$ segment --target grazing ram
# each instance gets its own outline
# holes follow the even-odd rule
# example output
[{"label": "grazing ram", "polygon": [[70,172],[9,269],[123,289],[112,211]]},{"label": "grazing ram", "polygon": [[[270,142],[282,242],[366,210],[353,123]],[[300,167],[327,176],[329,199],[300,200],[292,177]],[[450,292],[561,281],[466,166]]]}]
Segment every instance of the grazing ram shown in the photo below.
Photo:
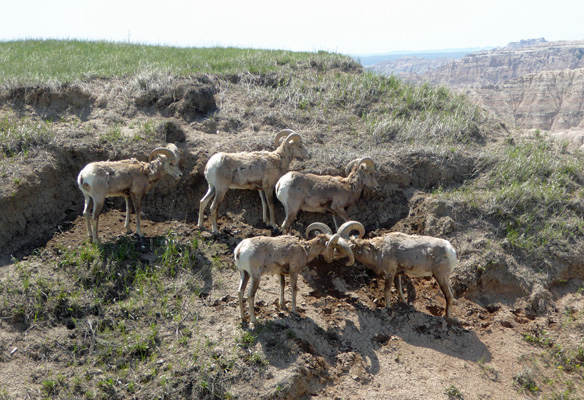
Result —
[{"label": "grazing ram", "polygon": [[[229,189],[251,189],[259,191],[263,209],[263,221],[277,230],[274,213],[273,194],[275,185],[278,180],[288,169],[293,159],[308,157],[308,152],[304,146],[300,135],[287,129],[278,133],[275,139],[277,149],[273,151],[263,151],[232,153],[218,153],[212,156],[207,162],[204,173],[208,184],[208,190],[200,202],[198,225],[203,230],[204,213],[208,203],[212,200],[210,211],[213,232],[218,234],[217,219],[218,209]],[[280,141],[284,136],[285,140],[280,144]]]},{"label": "grazing ram", "polygon": [[[314,238],[306,240],[287,235],[275,237],[269,237],[261,236],[245,239],[235,248],[234,255],[235,263],[240,273],[241,278],[238,292],[241,320],[245,319],[243,296],[249,279],[251,278],[251,284],[248,296],[248,303],[251,323],[256,323],[254,308],[255,295],[259,286],[261,276],[268,273],[280,275],[280,307],[284,306],[285,275],[289,275],[292,294],[292,312],[296,313],[297,276],[305,267],[311,261],[323,252],[332,236],[332,232],[329,227],[321,223],[313,223],[306,230],[307,239],[312,231],[318,230],[322,232]],[[336,247],[350,257],[347,265],[352,265],[354,261],[350,249],[344,240],[340,239],[336,243]]]},{"label": "grazing ram", "polygon": [[[85,204],[83,212],[86,222],[88,235],[96,244],[98,240],[98,219],[103,207],[106,197],[124,196],[126,201],[126,212],[125,227],[128,233],[132,232],[129,226],[130,216],[130,197],[133,202],[136,214],[136,231],[139,236],[143,236],[140,226],[141,202],[142,197],[167,173],[177,179],[181,177],[182,173],[179,168],[179,151],[175,144],[170,144],[165,147],[153,150],[148,157],[149,162],[141,162],[134,158],[128,160],[95,162],[86,165],[80,172],[77,179],[78,185],[85,198]],[[92,202],[93,208],[90,218],[89,209]]]},{"label": "grazing ram", "polygon": [[[402,302],[406,302],[402,291],[400,275],[404,274],[415,277],[433,276],[439,284],[446,300],[445,316],[450,318],[452,314],[452,307],[456,302],[453,296],[450,284],[450,274],[457,264],[457,253],[448,240],[428,236],[410,235],[397,232],[388,233],[382,236],[370,239],[362,239],[365,232],[363,225],[356,221],[350,221],[343,224],[329,242],[327,250],[323,255],[328,259],[337,258],[335,249],[337,241],[343,238],[349,243],[355,259],[385,278],[385,295],[386,307],[389,308],[391,296],[390,291],[395,277],[398,293]],[[359,231],[359,236],[350,238],[348,234],[353,230]],[[346,251],[346,242],[339,247],[342,252],[342,257]]]},{"label": "grazing ram", "polygon": [[349,220],[346,209],[357,201],[361,195],[364,187],[367,186],[373,189],[378,189],[378,184],[374,174],[376,170],[374,161],[368,157],[351,161],[346,168],[347,177],[323,175],[297,172],[289,172],[280,178],[276,185],[276,196],[284,206],[286,216],[282,226],[282,233],[288,233],[293,222],[300,210],[312,212],[328,212],[332,214],[336,229],[338,227],[335,215],[339,216],[345,221]]}]

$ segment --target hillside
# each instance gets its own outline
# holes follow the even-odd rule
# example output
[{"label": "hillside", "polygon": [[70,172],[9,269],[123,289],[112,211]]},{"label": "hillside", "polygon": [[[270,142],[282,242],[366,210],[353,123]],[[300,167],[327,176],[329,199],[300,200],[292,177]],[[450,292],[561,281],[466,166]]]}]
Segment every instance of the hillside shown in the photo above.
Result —
[{"label": "hillside", "polygon": [[[580,399],[584,390],[584,330],[584,203],[582,155],[541,133],[507,128],[485,111],[446,89],[410,85],[398,79],[367,73],[350,58],[334,54],[224,49],[176,49],[84,42],[21,42],[0,44],[0,162],[0,397],[11,398],[334,399],[386,398],[391,399]],[[239,276],[233,265],[233,249],[244,237],[279,235],[262,222],[261,202],[255,191],[231,190],[219,212],[220,235],[211,235],[208,217],[203,231],[196,226],[199,202],[207,188],[203,172],[208,158],[218,151],[272,150],[274,134],[285,127],[300,133],[311,157],[292,163],[292,169],[341,176],[348,161],[368,155],[376,161],[379,190],[367,190],[348,214],[365,225],[369,238],[392,231],[437,236],[451,241],[460,260],[450,279],[457,299],[453,319],[442,318],[445,302],[432,278],[403,278],[409,304],[399,304],[395,291],[389,311],[384,308],[383,279],[358,263],[348,268],[340,261],[329,264],[320,258],[310,263],[299,281],[298,316],[289,312],[290,288],[286,288],[286,308],[278,307],[279,279],[265,275],[256,298],[257,326],[240,322],[237,295]],[[89,161],[132,158],[145,161],[150,150],[168,142],[176,143],[181,153],[182,179],[163,178],[143,199],[143,239],[123,232],[124,200],[109,199],[100,220],[100,245],[88,243],[76,175]],[[291,230],[300,237],[308,223],[320,220],[332,226],[331,216],[301,211]],[[45,68],[67,57],[69,69]],[[94,54],[94,70],[87,72],[86,55]],[[277,204],[276,221],[284,220],[283,206]],[[18,68],[24,53],[31,54],[28,65]]]}]

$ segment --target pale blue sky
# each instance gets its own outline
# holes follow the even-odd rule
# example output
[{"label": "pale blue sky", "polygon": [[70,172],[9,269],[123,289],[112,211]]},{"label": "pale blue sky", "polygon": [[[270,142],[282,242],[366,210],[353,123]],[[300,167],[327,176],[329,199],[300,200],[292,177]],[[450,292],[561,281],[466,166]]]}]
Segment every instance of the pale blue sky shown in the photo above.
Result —
[{"label": "pale blue sky", "polygon": [[50,38],[117,41],[195,47],[226,46],[303,51],[325,50],[346,54],[366,54],[405,50],[431,50],[473,47],[500,46],[523,39],[545,37],[548,41],[563,40],[584,40],[584,0],[498,0],[488,1],[456,0],[368,0],[336,1],[300,0],[289,1],[267,0],[208,0],[204,1],[192,0],[104,0],[100,1],[72,0],[0,0],[0,41]]}]

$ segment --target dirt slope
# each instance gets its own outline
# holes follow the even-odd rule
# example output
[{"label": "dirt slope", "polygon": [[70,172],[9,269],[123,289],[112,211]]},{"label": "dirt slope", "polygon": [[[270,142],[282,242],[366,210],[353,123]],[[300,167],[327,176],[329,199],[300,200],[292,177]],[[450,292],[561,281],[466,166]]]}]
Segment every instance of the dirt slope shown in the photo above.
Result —
[{"label": "dirt slope", "polygon": [[[293,163],[293,169],[340,174],[348,161],[362,154],[364,148],[353,139],[323,133],[324,124],[287,114],[284,110],[254,109],[240,85],[226,87],[209,77],[195,77],[176,82],[168,90],[129,91],[129,81],[96,81],[60,88],[17,88],[0,93],[0,117],[16,115],[34,120],[51,119],[56,138],[34,157],[2,168],[0,210],[3,296],[8,304],[18,290],[10,285],[25,274],[37,285],[57,277],[69,295],[79,288],[68,282],[66,253],[82,247],[86,234],[81,212],[84,203],[75,181],[76,174],[88,162],[101,159],[144,158],[150,149],[166,141],[176,142],[182,153],[181,167],[185,175],[179,183],[167,177],[145,197],[143,225],[146,240],[130,239],[142,260],[156,259],[155,245],[172,231],[180,245],[200,239],[199,263],[215,266],[203,280],[201,292],[188,285],[192,277],[184,271],[162,283],[161,292],[172,290],[183,319],[147,314],[134,319],[147,304],[91,308],[57,304],[54,318],[36,321],[17,318],[5,308],[0,321],[0,391],[2,398],[76,397],[81,398],[184,398],[447,399],[582,398],[582,335],[584,323],[584,299],[581,293],[583,271],[566,262],[561,278],[540,283],[515,256],[496,243],[487,251],[483,237],[492,235],[491,220],[469,219],[467,213],[431,199],[429,192],[440,185],[460,183],[474,172],[478,155],[462,152],[446,156],[421,150],[368,150],[378,163],[380,191],[365,191],[361,206],[350,208],[349,215],[363,222],[371,236],[393,230],[439,236],[451,240],[459,252],[460,264],[452,279],[458,300],[453,321],[441,317],[445,303],[433,279],[407,279],[408,305],[399,305],[395,295],[390,313],[384,307],[382,280],[360,265],[351,267],[314,260],[299,281],[299,317],[277,307],[278,287],[275,277],[264,277],[256,299],[256,313],[261,322],[255,329],[239,323],[237,299],[238,274],[233,268],[232,251],[243,237],[274,234],[261,223],[261,206],[256,192],[232,191],[227,196],[219,223],[223,233],[216,237],[195,227],[199,201],[206,190],[203,171],[206,160],[215,152],[273,148],[272,139],[279,129],[290,127],[299,132],[311,147],[312,159]],[[88,357],[104,343],[117,340],[105,334],[122,322],[137,331],[141,320],[159,323],[155,343],[156,351],[142,349],[147,359],[124,368]],[[120,249],[127,245],[123,229],[123,200],[112,199],[99,222],[103,248]],[[304,212],[292,226],[296,234],[312,221],[332,222],[331,218]],[[496,263],[482,274],[475,267],[487,256]],[[91,343],[85,353],[76,353],[76,343]],[[204,347],[209,351],[208,363],[202,364]],[[278,205],[277,220],[283,220],[283,208]],[[157,127],[153,132],[144,132],[149,123]],[[134,280],[130,290],[141,290]],[[205,373],[205,385],[196,380]]]}]

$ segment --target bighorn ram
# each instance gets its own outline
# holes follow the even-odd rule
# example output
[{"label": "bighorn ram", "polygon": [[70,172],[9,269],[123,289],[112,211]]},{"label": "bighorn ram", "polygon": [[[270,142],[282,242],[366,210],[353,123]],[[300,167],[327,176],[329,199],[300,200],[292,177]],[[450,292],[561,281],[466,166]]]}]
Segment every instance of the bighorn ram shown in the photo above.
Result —
[{"label": "bighorn ram", "polygon": [[288,233],[291,226],[299,210],[314,212],[332,212],[336,229],[338,227],[335,215],[340,216],[345,221],[349,220],[346,209],[358,200],[365,186],[376,189],[378,185],[375,175],[375,163],[370,157],[352,160],[346,167],[347,177],[309,174],[311,173],[289,172],[280,178],[276,185],[276,196],[284,206],[286,216],[282,226],[282,233]]},{"label": "bighorn ram", "polygon": [[[213,199],[210,210],[213,232],[218,234],[217,219],[218,209],[229,189],[254,189],[259,191],[263,209],[263,221],[275,229],[277,228],[274,213],[273,194],[275,185],[278,180],[288,169],[293,159],[307,157],[308,153],[303,144],[300,136],[287,128],[276,135],[275,142],[277,147],[276,151],[263,151],[232,153],[218,153],[212,156],[207,162],[204,173],[208,184],[208,191],[200,202],[198,225],[202,230],[203,225],[204,212],[210,200]],[[286,137],[284,141],[280,144],[281,137]],[[269,210],[269,219],[267,213],[267,206]]]},{"label": "bighorn ram", "polygon": [[[130,197],[133,202],[136,214],[136,231],[139,236],[143,236],[140,226],[141,199],[148,190],[153,186],[167,173],[177,179],[181,177],[182,173],[179,168],[179,151],[175,144],[169,144],[164,148],[158,148],[152,151],[148,157],[149,162],[141,162],[134,158],[128,160],[114,161],[94,162],[87,165],[80,172],[77,179],[78,185],[85,197],[85,204],[83,214],[86,221],[88,235],[94,242],[98,242],[98,220],[106,197],[124,196],[126,201],[126,210],[125,229],[130,233],[129,223],[130,219]],[[89,208],[93,201],[93,209],[90,221]]]},{"label": "bighorn ram", "polygon": [[[251,323],[256,323],[254,308],[255,295],[259,286],[261,276],[267,273],[280,275],[280,307],[284,306],[285,275],[289,275],[292,294],[292,312],[296,313],[297,275],[303,270],[306,265],[324,251],[332,235],[330,228],[324,224],[316,222],[310,225],[306,230],[307,239],[312,231],[318,230],[322,232],[314,238],[306,240],[287,235],[275,237],[269,237],[261,236],[245,239],[235,248],[234,255],[235,263],[240,273],[241,278],[238,293],[241,317],[243,321],[245,317],[243,297],[249,278],[251,277],[251,284],[248,296],[248,304]],[[350,257],[347,265],[352,265],[354,261],[350,249],[344,239],[336,241],[336,247]]]},{"label": "bighorn ram", "polygon": [[[356,221],[348,221],[339,228],[337,233],[330,239],[326,252],[322,254],[328,259],[337,258],[335,249],[340,238],[345,238],[352,249],[354,258],[385,278],[385,295],[386,307],[389,308],[391,296],[390,291],[393,282],[397,275],[396,284],[401,302],[406,302],[401,286],[401,280],[399,275],[404,274],[415,277],[434,276],[440,287],[446,300],[445,316],[450,318],[452,314],[452,306],[456,301],[453,296],[450,284],[450,275],[457,262],[457,253],[449,241],[443,239],[427,236],[409,235],[397,232],[392,232],[380,237],[369,239],[362,239],[365,232],[363,225]],[[353,230],[359,231],[359,237],[349,238],[348,234]],[[346,243],[339,247],[343,252],[343,257],[346,250]]]}]

